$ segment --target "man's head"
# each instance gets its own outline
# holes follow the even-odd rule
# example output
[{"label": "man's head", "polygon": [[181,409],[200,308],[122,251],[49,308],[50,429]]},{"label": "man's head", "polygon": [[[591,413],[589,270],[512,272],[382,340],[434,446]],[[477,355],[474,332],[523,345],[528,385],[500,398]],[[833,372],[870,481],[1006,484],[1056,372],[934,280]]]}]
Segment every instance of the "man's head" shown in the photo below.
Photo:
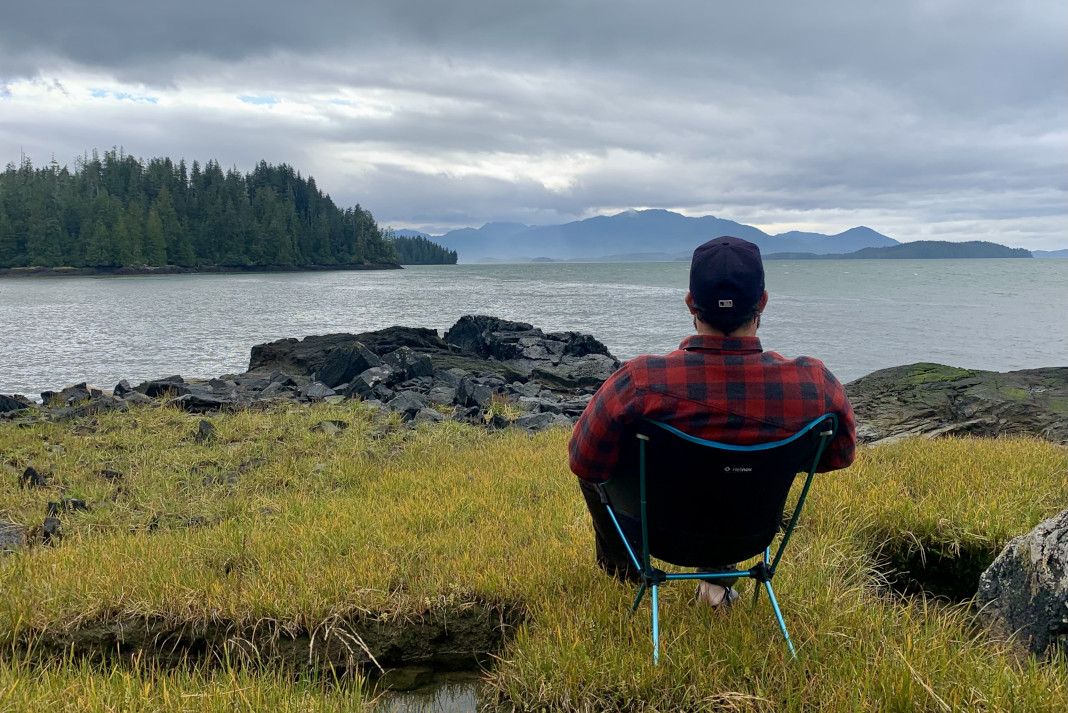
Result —
[{"label": "man's head", "polygon": [[731,236],[723,236],[706,242],[694,251],[690,271],[690,288],[687,303],[697,319],[713,329],[724,334],[730,334],[755,321],[766,303],[764,273],[759,249],[755,244]]}]

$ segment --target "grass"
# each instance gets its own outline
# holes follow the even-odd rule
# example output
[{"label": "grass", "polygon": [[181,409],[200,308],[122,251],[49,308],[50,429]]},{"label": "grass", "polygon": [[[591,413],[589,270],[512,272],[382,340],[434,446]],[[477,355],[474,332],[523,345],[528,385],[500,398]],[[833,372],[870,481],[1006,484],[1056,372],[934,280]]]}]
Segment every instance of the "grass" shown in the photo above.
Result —
[{"label": "grass", "polygon": [[[926,553],[992,552],[1064,506],[1066,449],[1039,440],[917,439],[862,450],[853,469],[819,476],[776,587],[801,660],[790,661],[765,598],[753,610],[746,602],[726,617],[694,607],[690,588],[677,585],[664,590],[661,666],[652,666],[647,605],[628,617],[633,591],[601,575],[594,565],[589,520],[566,464],[566,433],[495,432],[450,422],[409,430],[348,403],[211,416],[219,437],[210,443],[195,442],[198,417],[166,409],[140,409],[75,423],[0,427],[0,448],[9,470],[0,483],[0,519],[39,529],[49,500],[83,498],[92,510],[62,514],[64,540],[56,547],[34,546],[0,560],[0,689],[0,711],[43,709],[67,690],[78,691],[87,710],[108,710],[121,693],[145,710],[244,710],[230,691],[247,688],[267,710],[332,710],[351,698],[336,686],[309,685],[284,672],[308,662],[278,641],[316,641],[326,666],[339,637],[356,635],[373,650],[419,645],[419,632],[450,632],[494,619],[515,625],[488,676],[487,699],[507,709],[616,710],[1062,711],[1068,691],[1068,662],[1021,660],[973,627],[970,606],[899,595],[884,586],[889,548]],[[250,666],[211,666],[199,661],[158,669],[144,657],[154,650],[151,633],[171,632],[169,641],[217,648],[216,659],[243,653]],[[26,649],[91,651],[102,630],[144,621],[146,634],[120,657],[84,660],[26,655]],[[17,476],[28,464],[52,475],[47,489],[20,490]],[[337,436],[311,429],[323,419],[348,423]],[[203,698],[161,700],[163,687]],[[117,481],[100,476],[104,468],[123,474]]]}]

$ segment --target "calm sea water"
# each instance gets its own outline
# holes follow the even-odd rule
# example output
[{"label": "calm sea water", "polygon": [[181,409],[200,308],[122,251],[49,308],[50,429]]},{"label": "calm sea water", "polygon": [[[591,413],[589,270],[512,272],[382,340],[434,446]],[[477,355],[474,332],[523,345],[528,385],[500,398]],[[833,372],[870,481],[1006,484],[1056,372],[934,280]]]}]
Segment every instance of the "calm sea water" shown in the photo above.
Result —
[{"label": "calm sea water", "polygon": [[[416,266],[396,271],[212,275],[106,278],[25,278],[0,280],[0,393],[34,393],[80,381],[109,388],[121,378],[137,381],[172,374],[206,377],[245,370],[252,345],[285,337],[371,330],[399,324],[445,330],[464,314],[483,313],[531,323],[547,330],[577,330],[593,334],[621,359],[673,350],[693,329],[683,302],[689,271],[686,263],[578,264]],[[769,261],[766,266],[770,301],[759,333],[765,347],[791,357],[806,354],[822,358],[843,382],[887,366],[923,361],[999,371],[1068,364],[1068,260]]]}]

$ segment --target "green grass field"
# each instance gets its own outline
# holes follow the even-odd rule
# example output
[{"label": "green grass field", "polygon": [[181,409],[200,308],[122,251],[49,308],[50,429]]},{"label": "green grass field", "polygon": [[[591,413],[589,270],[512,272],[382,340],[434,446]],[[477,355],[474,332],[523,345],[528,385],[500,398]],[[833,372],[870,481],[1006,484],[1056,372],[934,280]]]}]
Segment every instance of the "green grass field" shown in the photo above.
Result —
[{"label": "green grass field", "polygon": [[[819,476],[775,587],[801,661],[790,660],[765,598],[753,609],[744,583],[742,604],[725,616],[694,606],[692,589],[681,584],[664,589],[661,666],[652,665],[647,603],[633,619],[627,615],[634,591],[601,575],[594,564],[589,520],[566,462],[567,433],[497,432],[451,423],[409,430],[352,404],[210,416],[219,434],[213,442],[196,443],[198,417],[166,409],[141,409],[78,422],[21,428],[0,423],[0,519],[39,530],[49,501],[86,500],[91,510],[62,512],[63,540],[55,545],[34,544],[0,559],[0,712],[48,710],[351,710],[367,706],[362,676],[339,672],[348,663],[418,651],[443,631],[467,644],[491,646],[503,629],[504,643],[487,675],[486,701],[509,710],[1063,711],[1068,692],[1068,661],[1021,660],[973,626],[970,605],[909,594],[930,581],[969,579],[978,563],[1065,505],[1066,448],[1035,440],[916,440],[862,450],[850,470]],[[943,563],[918,579],[886,573],[884,564]],[[52,478],[46,488],[20,489],[19,475],[30,464]],[[348,424],[335,436],[312,427],[325,419]],[[114,656],[117,633],[128,645]]]}]

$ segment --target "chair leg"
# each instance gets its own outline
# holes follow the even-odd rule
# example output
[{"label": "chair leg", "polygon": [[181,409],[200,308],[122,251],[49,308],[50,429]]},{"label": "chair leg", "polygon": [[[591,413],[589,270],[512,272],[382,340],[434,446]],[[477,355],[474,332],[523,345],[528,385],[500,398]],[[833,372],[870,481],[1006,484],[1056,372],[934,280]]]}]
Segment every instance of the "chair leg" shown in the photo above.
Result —
[{"label": "chair leg", "polygon": [[631,612],[632,616],[637,609],[643,597],[646,590],[646,584],[643,582],[640,587],[632,606]]},{"label": "chair leg", "polygon": [[775,596],[770,581],[764,583],[767,590],[772,607],[784,637],[792,657],[796,660],[797,656],[794,646],[791,640]]},{"label": "chair leg", "polygon": [[658,586],[654,583],[651,588],[652,620],[652,632],[654,651],[654,665],[658,665],[659,661],[659,628],[658,605]]}]

